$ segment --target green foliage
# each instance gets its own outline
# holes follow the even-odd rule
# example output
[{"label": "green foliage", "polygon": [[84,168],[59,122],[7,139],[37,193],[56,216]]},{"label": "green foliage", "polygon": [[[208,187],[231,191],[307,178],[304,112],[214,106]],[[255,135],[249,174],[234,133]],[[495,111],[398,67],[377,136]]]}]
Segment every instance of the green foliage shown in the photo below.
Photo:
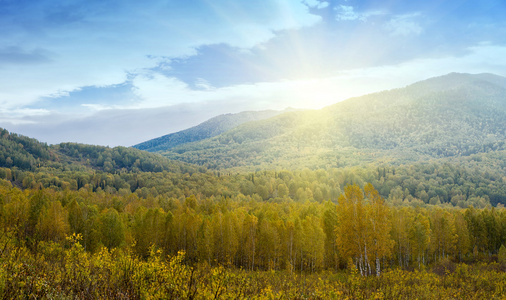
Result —
[{"label": "green foliage", "polygon": [[[161,252],[152,248],[148,260],[140,260],[130,254],[116,251],[112,252],[104,248],[99,252],[92,254],[84,252],[79,240],[79,236],[70,236],[68,240],[68,248],[55,249],[55,245],[48,245],[48,251],[34,255],[22,247],[12,247],[8,253],[0,258],[0,297],[7,299],[45,298],[100,299],[360,299],[503,299],[506,279],[504,272],[498,271],[493,264],[481,264],[475,265],[455,264],[451,270],[439,275],[430,271],[407,271],[400,269],[386,270],[381,276],[361,277],[353,272],[321,272],[317,274],[293,274],[282,271],[247,271],[219,266],[214,267],[204,264],[192,266],[185,263],[185,253],[181,252],[175,255],[164,257]],[[60,259],[53,259],[50,249],[59,253]]]},{"label": "green foliage", "polygon": [[31,170],[37,167],[41,161],[50,160],[55,156],[46,144],[38,142],[37,140],[13,133],[9,133],[7,130],[0,128],[0,166],[9,168],[14,167],[26,170]]},{"label": "green foliage", "polygon": [[503,243],[499,249],[498,256],[498,262],[503,265],[506,265],[506,248]]},{"label": "green foliage", "polygon": [[133,148],[121,147],[116,147],[112,148],[106,147],[72,143],[63,143],[51,147],[61,155],[60,161],[70,163],[81,165],[95,169],[102,170],[109,173],[113,173],[129,171],[139,172],[160,172],[164,171],[175,172],[196,172],[197,168],[193,166],[186,164],[169,160],[159,155],[138,150]]},{"label": "green foliage", "polygon": [[[297,201],[312,200],[320,202],[328,200],[336,201],[343,187],[349,184],[356,184],[363,186],[365,182],[371,182],[381,195],[389,203],[397,205],[420,206],[449,204],[463,208],[470,206],[481,208],[491,205],[506,204],[506,166],[500,167],[503,156],[493,155],[482,156],[487,162],[477,163],[473,160],[460,162],[455,164],[435,162],[398,166],[399,167],[375,166],[359,168],[333,168],[314,170],[305,169],[300,171],[260,171],[252,173],[200,172],[182,174],[181,172],[121,172],[112,174],[106,172],[90,170],[66,170],[42,167],[33,172],[22,171],[18,169],[0,168],[0,176],[4,176],[5,184],[12,184],[30,189],[39,188],[51,188],[57,190],[78,190],[83,189],[93,192],[104,191],[111,194],[126,195],[133,193],[142,198],[162,196],[169,198],[187,197],[193,194],[205,197],[229,197],[241,194],[248,196],[258,195],[264,200],[271,200],[289,198]],[[121,203],[117,202],[117,209],[121,209]]]},{"label": "green foliage", "polygon": [[[198,172],[199,168],[184,163],[171,161],[159,155],[124,147],[116,147],[112,148],[72,143],[64,143],[57,145],[49,146],[34,139],[12,133],[0,128],[0,167],[35,171],[42,167],[56,168],[62,170],[77,170],[81,171],[93,169],[111,173],[130,171],[143,172],[160,172],[164,171],[175,172]],[[28,178],[22,183],[25,185],[30,185],[32,181]],[[0,177],[5,177],[9,174],[0,174]]]},{"label": "green foliage", "polygon": [[120,216],[117,211],[113,208],[107,208],[100,213],[99,220],[99,225],[101,236],[102,236],[101,240],[104,245],[108,248],[116,248],[121,246],[125,239],[125,231],[124,224],[120,218]]}]

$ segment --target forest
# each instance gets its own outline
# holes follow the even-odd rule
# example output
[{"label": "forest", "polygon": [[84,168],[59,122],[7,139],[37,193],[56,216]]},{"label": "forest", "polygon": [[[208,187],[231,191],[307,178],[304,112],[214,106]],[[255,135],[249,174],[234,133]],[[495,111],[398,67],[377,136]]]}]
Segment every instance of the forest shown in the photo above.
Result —
[{"label": "forest", "polygon": [[[0,291],[3,298],[50,298],[65,297],[85,299],[107,298],[158,299],[263,298],[314,299],[431,298],[456,299],[464,297],[499,299],[504,292],[506,263],[506,211],[503,207],[505,191],[504,162],[500,153],[476,155],[460,165],[437,161],[395,167],[382,165],[363,167],[243,172],[209,170],[173,162],[171,171],[166,171],[154,164],[144,164],[159,171],[143,172],[141,160],[130,166],[120,158],[121,149],[100,148],[74,144],[64,144],[57,147],[73,155],[59,161],[39,159],[40,167],[24,169],[18,167],[0,168],[0,250],[1,275]],[[112,172],[106,161],[115,167]]]},{"label": "forest", "polygon": [[272,299],[282,297],[293,299],[372,298],[434,298],[455,299],[471,296],[478,298],[499,298],[503,295],[506,281],[506,209],[487,206],[483,209],[430,206],[389,206],[371,184],[345,186],[337,201],[295,200],[285,197],[265,201],[258,196],[196,197],[168,198],[164,196],[139,197],[136,193],[122,194],[81,188],[77,191],[53,188],[20,189],[3,180],[0,189],[0,224],[2,231],[0,238],[0,291],[3,298],[42,298],[67,297],[85,299],[108,298],[158,299],[261,298]]},{"label": "forest", "polygon": [[506,162],[503,87],[492,82],[489,77],[451,74],[445,77],[421,82],[405,88],[364,96],[317,111],[264,112],[220,116],[198,126],[137,145],[158,153],[152,153],[129,147],[108,147],[71,143],[51,145],[0,128],[0,299],[411,299],[504,299],[506,287]]}]

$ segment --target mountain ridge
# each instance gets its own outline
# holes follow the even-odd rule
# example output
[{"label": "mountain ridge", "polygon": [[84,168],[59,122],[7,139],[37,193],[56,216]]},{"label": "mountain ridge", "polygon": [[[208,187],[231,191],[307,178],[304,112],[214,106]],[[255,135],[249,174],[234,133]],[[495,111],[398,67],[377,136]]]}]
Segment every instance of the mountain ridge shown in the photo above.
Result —
[{"label": "mountain ridge", "polygon": [[254,111],[248,111],[232,114],[233,113],[224,114],[214,117],[193,127],[146,141],[132,146],[134,148],[151,152],[170,149],[179,145],[194,142],[213,137],[234,128],[239,125],[250,121],[266,119],[275,116],[284,112],[294,110],[289,108],[283,111],[270,110]]},{"label": "mountain ridge", "polygon": [[491,74],[473,74],[451,73],[450,74],[421,81],[402,88],[351,98],[316,111],[289,112],[264,120],[245,123],[217,136],[196,142],[177,146],[160,152],[169,158],[219,168],[247,166],[278,167],[326,167],[337,156],[346,166],[381,160],[399,163],[424,159],[468,155],[475,153],[504,149],[506,121],[506,78]]}]

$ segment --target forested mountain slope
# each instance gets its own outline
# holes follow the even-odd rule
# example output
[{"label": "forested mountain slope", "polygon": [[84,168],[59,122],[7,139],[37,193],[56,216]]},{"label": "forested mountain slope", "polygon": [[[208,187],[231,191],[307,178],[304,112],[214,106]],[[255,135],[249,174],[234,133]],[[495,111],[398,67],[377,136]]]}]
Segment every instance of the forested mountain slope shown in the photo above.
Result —
[{"label": "forested mountain slope", "polygon": [[468,206],[481,207],[506,203],[506,150],[475,154],[468,157],[445,158],[433,160],[429,163],[420,162],[396,166],[387,163],[356,167],[308,169],[300,169],[271,171],[263,170],[252,172],[210,171],[205,168],[177,161],[172,161],[162,156],[131,148],[119,147],[113,148],[71,143],[49,146],[36,140],[3,130],[0,142],[0,185],[13,186],[25,189],[51,188],[57,190],[79,190],[83,188],[94,192],[105,191],[111,194],[127,195],[133,192],[140,197],[158,197],[183,199],[191,195],[197,195],[203,199],[211,197],[255,197],[264,201],[276,201],[284,197],[300,202],[311,201],[321,202],[329,200],[336,201],[345,186],[352,184],[363,186],[367,183],[372,183],[379,193],[393,204],[413,206],[450,203],[455,206],[464,207]]},{"label": "forested mountain slope", "polygon": [[268,168],[282,167],[286,168],[315,167],[320,168],[373,163],[407,163],[438,158],[459,157],[505,149],[506,125],[506,78],[490,74],[475,75],[452,73],[447,75],[422,81],[404,88],[381,92],[350,99],[316,111],[288,112],[266,120],[245,123],[218,136],[198,142],[180,145],[161,153],[170,158],[217,168],[239,167]]},{"label": "forested mountain slope", "polygon": [[266,119],[282,113],[282,111],[267,110],[263,111],[249,111],[233,114],[225,114],[210,119],[196,126],[178,132],[165,135],[133,146],[135,148],[151,152],[166,150],[182,144],[198,141],[216,136],[231,129],[236,127],[241,124],[252,121]]}]

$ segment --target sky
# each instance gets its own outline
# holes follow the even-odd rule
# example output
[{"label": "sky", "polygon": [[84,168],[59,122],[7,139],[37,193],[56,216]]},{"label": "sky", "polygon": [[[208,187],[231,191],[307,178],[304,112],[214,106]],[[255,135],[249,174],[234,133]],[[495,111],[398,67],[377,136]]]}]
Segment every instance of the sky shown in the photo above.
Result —
[{"label": "sky", "polygon": [[216,115],[252,110],[296,108],[318,109],[348,98],[388,89],[403,87],[417,81],[454,72],[506,74],[506,0],[429,0],[419,1],[397,0],[185,0],[0,0],[0,127],[50,144],[73,142],[111,146],[130,146],[147,140],[194,126]]}]

